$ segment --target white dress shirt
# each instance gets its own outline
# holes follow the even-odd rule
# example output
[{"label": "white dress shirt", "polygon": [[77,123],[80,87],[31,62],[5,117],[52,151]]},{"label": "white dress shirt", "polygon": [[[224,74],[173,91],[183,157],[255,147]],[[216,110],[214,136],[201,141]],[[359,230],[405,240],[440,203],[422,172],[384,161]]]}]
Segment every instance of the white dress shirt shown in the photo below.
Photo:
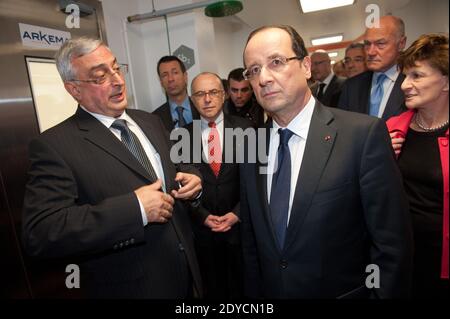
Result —
[{"label": "white dress shirt", "polygon": [[[397,65],[395,65],[383,73],[388,77],[384,80],[383,85],[383,97],[380,104],[378,115],[379,118],[381,118],[383,114],[392,91],[396,81],[400,73],[401,72],[397,69]],[[376,80],[378,77],[379,72],[374,72],[372,79],[371,93],[371,97],[376,84]]]},{"label": "white dress shirt", "polygon": [[[125,120],[127,125],[132,132],[136,135],[153,167],[157,176],[162,182],[162,188],[164,192],[166,191],[163,168],[161,162],[160,156],[149,140],[145,135],[141,129],[132,118],[127,115],[125,111],[117,118],[107,116],[102,114],[94,113],[89,111],[84,107],[80,105],[81,108],[93,116],[109,129],[121,142],[121,131],[110,127],[116,119],[121,119]],[[148,224],[147,216],[146,216],[144,208],[140,200],[138,199],[141,210],[144,226]]]},{"label": "white dress shirt", "polygon": [[289,201],[288,220],[288,225],[290,218],[293,200],[304,152],[311,120],[316,101],[312,96],[301,112],[289,123],[287,127],[282,127],[278,125],[274,119],[273,123],[273,127],[270,134],[270,139],[268,161],[267,188],[268,201],[270,205],[270,198],[273,174],[279,143],[279,139],[278,128],[287,128],[295,134],[289,139],[288,145],[290,150],[291,162],[291,184]]}]

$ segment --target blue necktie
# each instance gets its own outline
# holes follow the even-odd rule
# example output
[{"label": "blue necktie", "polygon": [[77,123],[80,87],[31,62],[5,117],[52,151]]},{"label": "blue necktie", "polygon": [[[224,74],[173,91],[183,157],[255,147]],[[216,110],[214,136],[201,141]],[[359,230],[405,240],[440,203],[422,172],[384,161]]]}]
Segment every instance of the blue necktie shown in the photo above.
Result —
[{"label": "blue necktie", "polygon": [[378,117],[379,110],[380,106],[383,96],[384,92],[383,87],[384,80],[388,77],[383,73],[379,73],[381,74],[378,74],[378,78],[376,80],[376,84],[371,95],[370,102],[370,106],[369,115],[375,116]]},{"label": "blue necktie", "polygon": [[277,158],[275,163],[276,169],[273,176],[271,188],[270,207],[273,226],[281,249],[283,248],[284,244],[287,227],[289,205],[291,177],[291,157],[288,142],[294,133],[287,129],[279,129],[278,132],[280,136],[280,142],[277,153]]},{"label": "blue necktie", "polygon": [[142,146],[137,137],[128,127],[125,120],[119,119],[114,121],[111,127],[116,129],[121,132],[121,140],[126,147],[146,170],[149,174],[152,182],[155,182],[158,178],[153,168],[151,163],[146,154]]},{"label": "blue necktie", "polygon": [[186,122],[183,116],[183,108],[182,106],[178,106],[177,105],[176,110],[178,117],[178,127],[184,127],[186,124]]}]

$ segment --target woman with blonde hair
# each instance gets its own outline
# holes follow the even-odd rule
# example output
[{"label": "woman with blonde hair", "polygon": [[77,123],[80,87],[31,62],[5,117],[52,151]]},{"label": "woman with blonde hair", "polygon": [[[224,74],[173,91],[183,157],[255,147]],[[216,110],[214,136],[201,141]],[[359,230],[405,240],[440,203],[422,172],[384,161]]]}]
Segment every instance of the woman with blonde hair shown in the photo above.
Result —
[{"label": "woman with blonde hair", "polygon": [[415,247],[413,294],[414,298],[447,298],[449,291],[449,153],[448,149],[449,135],[449,83],[448,72],[449,56],[448,35],[440,34],[427,34],[420,37],[400,56],[399,65],[406,77],[401,87],[405,95],[405,101],[408,111],[388,120],[387,124],[392,140],[393,147],[398,158],[398,164],[403,176],[405,188],[409,199],[414,231]]}]

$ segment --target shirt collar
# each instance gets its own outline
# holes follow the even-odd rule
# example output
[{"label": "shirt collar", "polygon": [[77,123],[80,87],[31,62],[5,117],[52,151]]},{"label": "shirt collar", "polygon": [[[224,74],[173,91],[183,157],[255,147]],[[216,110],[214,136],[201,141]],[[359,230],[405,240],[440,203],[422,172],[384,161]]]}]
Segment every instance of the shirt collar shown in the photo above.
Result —
[{"label": "shirt collar", "polygon": [[373,80],[374,78],[374,80],[379,77],[377,76],[381,73],[384,73],[388,79],[389,78],[392,82],[395,82],[400,72],[398,69],[397,64],[394,65],[386,71],[384,72],[374,72]]},{"label": "shirt collar", "polygon": [[[308,133],[311,120],[314,108],[315,103],[316,103],[315,99],[311,96],[309,100],[305,106],[288,125],[286,128],[293,132],[296,135],[306,140]],[[273,124],[273,129],[277,130],[282,127],[278,125],[274,119]]]},{"label": "shirt collar", "polygon": [[184,110],[190,110],[190,104],[189,97],[187,94],[186,97],[181,104],[182,105],[177,104],[174,102],[169,100],[169,102],[170,108],[172,112],[175,112],[177,106],[182,106]]},{"label": "shirt collar", "polygon": [[325,83],[326,85],[330,85],[329,84],[331,81],[334,75],[333,71],[331,71],[329,75],[324,79],[325,80],[319,83]]},{"label": "shirt collar", "polygon": [[[208,125],[209,121],[208,121],[201,116],[200,115],[201,123],[201,129],[203,130],[209,127]],[[224,118],[223,113],[223,111],[222,110],[218,116],[215,121],[217,127],[221,122],[222,122]]]},{"label": "shirt collar", "polygon": [[128,123],[133,125],[137,125],[136,124],[128,115],[125,110],[123,112],[118,118],[107,116],[103,114],[96,113],[88,111],[84,106],[80,105],[81,108],[85,111],[90,114],[98,120],[109,129],[115,120],[119,119],[123,119],[124,120]]}]

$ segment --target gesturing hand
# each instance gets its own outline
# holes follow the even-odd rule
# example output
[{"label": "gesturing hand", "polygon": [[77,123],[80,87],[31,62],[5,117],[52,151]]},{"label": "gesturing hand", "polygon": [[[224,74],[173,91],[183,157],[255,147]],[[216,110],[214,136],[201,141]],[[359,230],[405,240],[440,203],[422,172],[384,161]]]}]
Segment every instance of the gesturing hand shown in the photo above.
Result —
[{"label": "gesturing hand", "polygon": [[161,191],[162,182],[158,179],[155,183],[141,187],[134,192],[143,206],[149,223],[165,223],[171,218],[173,209],[174,199],[169,195]]},{"label": "gesturing hand", "polygon": [[202,189],[201,180],[197,175],[185,173],[178,172],[174,180],[180,183],[182,187],[177,190],[172,190],[172,195],[174,198],[188,200],[192,200],[196,198],[199,193]]}]

